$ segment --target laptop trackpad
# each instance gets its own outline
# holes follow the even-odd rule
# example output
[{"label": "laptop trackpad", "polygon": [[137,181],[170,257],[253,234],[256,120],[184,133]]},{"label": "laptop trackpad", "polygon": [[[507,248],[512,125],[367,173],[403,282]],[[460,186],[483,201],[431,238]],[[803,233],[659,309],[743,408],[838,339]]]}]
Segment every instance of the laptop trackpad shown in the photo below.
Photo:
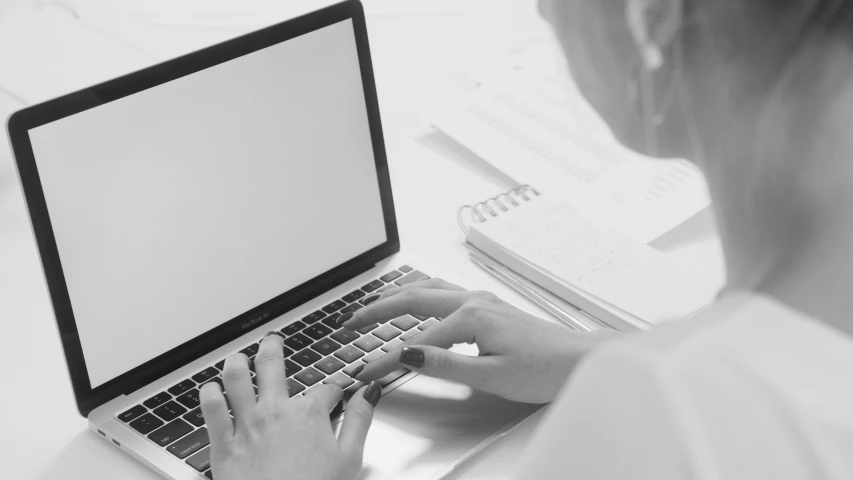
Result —
[{"label": "laptop trackpad", "polygon": [[449,473],[465,454],[492,437],[516,424],[537,410],[540,406],[506,401],[496,396],[477,391],[463,385],[419,375],[382,398],[376,409],[373,424],[367,438],[364,460],[366,467],[361,479],[399,479],[424,480],[438,478]]}]

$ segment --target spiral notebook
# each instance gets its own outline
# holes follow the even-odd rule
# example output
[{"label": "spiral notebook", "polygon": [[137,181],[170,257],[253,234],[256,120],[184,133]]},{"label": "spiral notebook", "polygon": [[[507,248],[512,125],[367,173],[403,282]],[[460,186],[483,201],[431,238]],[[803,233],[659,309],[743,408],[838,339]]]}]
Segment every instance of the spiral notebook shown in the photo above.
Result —
[{"label": "spiral notebook", "polygon": [[473,261],[559,318],[577,329],[593,329],[599,324],[622,330],[642,330],[666,321],[687,317],[710,303],[721,287],[719,279],[701,273],[698,265],[671,258],[666,254],[585,218],[566,202],[541,193],[529,186],[523,186],[476,204],[461,207],[457,216]]}]

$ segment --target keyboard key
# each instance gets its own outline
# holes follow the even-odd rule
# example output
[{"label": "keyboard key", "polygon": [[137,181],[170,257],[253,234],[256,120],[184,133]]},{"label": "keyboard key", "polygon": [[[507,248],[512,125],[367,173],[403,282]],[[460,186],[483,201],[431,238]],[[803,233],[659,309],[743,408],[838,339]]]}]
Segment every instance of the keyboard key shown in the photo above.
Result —
[{"label": "keyboard key", "polygon": [[279,331],[289,336],[295,334],[304,328],[307,325],[301,321],[298,321],[286,326]]},{"label": "keyboard key", "polygon": [[342,361],[332,356],[329,356],[318,362],[313,366],[327,375],[331,375],[344,367],[345,365]]},{"label": "keyboard key", "polygon": [[310,387],[325,378],[325,375],[315,369],[311,367],[309,367],[296,374],[294,378],[295,378],[305,385]]},{"label": "keyboard key", "polygon": [[313,324],[302,332],[315,340],[319,340],[333,332],[333,330],[326,326],[322,324]]},{"label": "keyboard key", "polygon": [[359,338],[360,336],[359,334],[351,330],[343,328],[330,335],[330,338],[334,340],[342,345],[345,345]]},{"label": "keyboard key", "polygon": [[354,342],[353,344],[362,350],[366,352],[370,352],[380,347],[383,343],[381,340],[371,335],[365,335]]},{"label": "keyboard key", "polygon": [[306,324],[312,324],[322,319],[326,314],[322,311],[318,310],[307,316],[301,320]]},{"label": "keyboard key", "polygon": [[380,277],[380,281],[381,280],[386,283],[390,282],[402,276],[403,274],[395,270],[388,273]]},{"label": "keyboard key", "polygon": [[339,314],[343,314],[357,311],[363,307],[361,304],[357,303],[353,303],[340,310]]},{"label": "keyboard key", "polygon": [[360,358],[365,355],[361,350],[351,345],[344,347],[336,352],[335,352],[334,356],[338,358],[346,363],[352,363]]},{"label": "keyboard key", "polygon": [[337,300],[322,308],[325,313],[329,314],[333,313],[342,308],[346,306],[346,302],[341,300]]},{"label": "keyboard key", "polygon": [[322,356],[314,351],[309,349],[306,349],[299,352],[292,357],[291,358],[300,365],[304,367],[308,367],[322,358]]},{"label": "keyboard key", "polygon": [[193,430],[193,427],[185,421],[181,419],[176,419],[148,435],[147,437],[162,447],[166,446],[185,435]]},{"label": "keyboard key", "polygon": [[329,355],[341,348],[341,345],[333,340],[326,338],[315,343],[310,347],[322,355]]},{"label": "keyboard key", "polygon": [[218,370],[223,371],[224,369],[224,365],[225,361],[224,359],[218,362],[214,365]]},{"label": "keyboard key", "polygon": [[287,377],[291,376],[299,371],[302,367],[289,359],[285,359],[285,365],[286,375]]},{"label": "keyboard key", "polygon": [[195,430],[195,431],[169,446],[168,449],[171,453],[181,459],[183,459],[208,445],[209,441],[208,432],[205,427]]},{"label": "keyboard key", "polygon": [[396,328],[390,325],[385,324],[370,333],[375,336],[387,342],[388,341],[402,334],[402,332]]},{"label": "keyboard key", "polygon": [[362,290],[369,293],[374,291],[375,290],[384,286],[384,282],[380,280],[375,280],[361,287]]},{"label": "keyboard key", "polygon": [[395,348],[396,348],[404,343],[402,339],[401,341],[399,338],[387,343],[382,347],[382,351],[387,352],[385,353],[389,352]]},{"label": "keyboard key", "polygon": [[118,415],[118,418],[122,421],[126,423],[131,421],[147,412],[147,409],[141,405],[137,405]]},{"label": "keyboard key", "polygon": [[383,388],[389,385],[411,371],[405,368],[402,369],[394,371],[383,377],[378,380],[380,384]]},{"label": "keyboard key", "polygon": [[210,448],[206,448],[200,451],[186,460],[185,462],[197,470],[197,471],[202,472],[210,468]]},{"label": "keyboard key", "polygon": [[195,388],[177,397],[176,396],[176,400],[184,406],[190,409],[196,408],[200,405],[199,396],[199,390]]},{"label": "keyboard key", "polygon": [[346,302],[346,303],[350,303],[354,302],[360,298],[365,297],[366,293],[360,290],[356,290],[342,297],[342,300]]},{"label": "keyboard key", "polygon": [[352,372],[357,368],[364,365],[364,363],[360,361],[351,364],[345,367],[341,372],[349,376],[352,376]]},{"label": "keyboard key", "polygon": [[168,401],[172,398],[170,394],[166,392],[161,392],[142,402],[144,403],[142,404],[150,409],[153,409],[164,403]]},{"label": "keyboard key", "polygon": [[430,317],[426,316],[425,316],[412,314],[410,315],[422,321],[426,320]]},{"label": "keyboard key", "polygon": [[343,373],[338,373],[334,375],[327,378],[322,382],[325,384],[329,384],[338,386],[342,389],[344,389],[356,382],[347,375]]},{"label": "keyboard key", "polygon": [[294,353],[293,350],[292,350],[286,346],[283,346],[283,356],[286,358],[290,356]]},{"label": "keyboard key", "polygon": [[183,419],[197,427],[201,427],[204,423],[204,419],[200,408],[196,408],[189,412],[182,417]]},{"label": "keyboard key", "polygon": [[251,345],[239,351],[248,357],[250,357],[256,355],[259,349],[259,345],[260,344],[256,343]]},{"label": "keyboard key", "polygon": [[205,477],[211,480],[213,480],[213,475],[212,470],[207,470],[209,471],[205,472]]},{"label": "keyboard key", "polygon": [[397,286],[392,283],[392,284],[388,284],[377,290],[373,293],[379,294],[386,291],[396,287]]},{"label": "keyboard key", "polygon": [[[195,382],[190,379],[186,379],[169,388],[168,392],[176,396],[181,394],[187,391],[195,386]],[[224,364],[224,360],[222,363]]]},{"label": "keyboard key", "polygon": [[386,353],[380,350],[375,350],[375,351],[369,354],[362,358],[363,363],[368,363],[384,356],[385,354]]},{"label": "keyboard key", "polygon": [[173,420],[179,416],[187,412],[187,409],[177,403],[173,401],[169,401],[169,402],[153,410],[155,414],[164,420],[168,422]]},{"label": "keyboard key", "polygon": [[284,342],[285,345],[294,350],[298,351],[309,346],[313,341],[301,333],[298,333],[293,336],[287,338]]},{"label": "keyboard key", "polygon": [[407,265],[403,265],[398,268],[398,270],[404,273],[407,273],[413,270],[412,267],[411,267]]},{"label": "keyboard key", "polygon": [[427,329],[439,323],[437,319],[432,318],[422,323],[418,326],[418,329],[422,331]]},{"label": "keyboard key", "polygon": [[128,424],[142,435],[145,435],[162,426],[165,422],[150,413],[146,413]]},{"label": "keyboard key", "polygon": [[406,331],[412,328],[420,323],[417,319],[409,315],[404,315],[391,321],[390,323],[401,330]]},{"label": "keyboard key", "polygon": [[413,329],[406,332],[401,336],[400,335],[399,339],[405,342],[411,339],[421,332],[417,329]]},{"label": "keyboard key", "polygon": [[219,373],[217,369],[213,367],[208,367],[208,368],[192,376],[193,380],[198,383],[202,383],[214,377]]},{"label": "keyboard key", "polygon": [[338,328],[337,323],[337,319],[342,315],[339,313],[335,313],[322,320],[322,324],[323,324],[334,330]]},{"label": "keyboard key", "polygon": [[292,397],[296,395],[305,390],[305,386],[296,381],[292,379],[288,378],[286,381],[286,385],[289,392],[289,396]]},{"label": "keyboard key", "polygon": [[395,285],[402,286],[411,283],[431,278],[419,271],[415,270],[399,279],[395,281]]}]

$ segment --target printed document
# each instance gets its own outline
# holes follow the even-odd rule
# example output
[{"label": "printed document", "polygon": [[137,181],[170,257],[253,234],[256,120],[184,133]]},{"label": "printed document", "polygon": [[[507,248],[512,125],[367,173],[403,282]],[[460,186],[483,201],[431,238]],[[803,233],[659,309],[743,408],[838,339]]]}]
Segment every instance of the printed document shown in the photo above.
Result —
[{"label": "printed document", "polygon": [[616,230],[641,243],[647,243],[680,224],[707,206],[709,201],[703,176],[695,167],[683,160],[659,160],[641,156],[619,145],[602,127],[602,121],[584,112],[584,100],[573,97],[568,87],[560,83],[557,75],[522,71],[498,82],[483,85],[441,109],[433,118],[433,125],[518,182],[531,185],[541,192],[563,199],[583,215],[599,224]]}]

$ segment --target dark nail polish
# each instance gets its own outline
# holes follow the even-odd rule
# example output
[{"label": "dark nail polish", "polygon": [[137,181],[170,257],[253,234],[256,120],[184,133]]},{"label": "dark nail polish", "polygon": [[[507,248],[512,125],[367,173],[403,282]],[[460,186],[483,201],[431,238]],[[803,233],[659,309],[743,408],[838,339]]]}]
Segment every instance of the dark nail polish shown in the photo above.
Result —
[{"label": "dark nail polish", "polygon": [[401,351],[399,361],[405,365],[411,366],[416,368],[421,367],[424,365],[425,358],[424,353],[422,350],[412,347],[404,347]]},{"label": "dark nail polish", "polygon": [[347,312],[337,318],[336,323],[337,327],[341,327],[343,323],[350,320],[354,315],[354,312]]},{"label": "dark nail polish", "polygon": [[381,386],[378,381],[372,381],[364,392],[363,397],[375,408],[381,397],[382,390]]},{"label": "dark nail polish", "polygon": [[360,365],[352,371],[351,376],[352,378],[356,378],[363,370],[364,369],[364,365]]},{"label": "dark nail polish", "polygon": [[362,304],[366,306],[374,302],[379,299],[380,295],[379,294],[375,294],[370,296],[369,296],[362,300]]}]

